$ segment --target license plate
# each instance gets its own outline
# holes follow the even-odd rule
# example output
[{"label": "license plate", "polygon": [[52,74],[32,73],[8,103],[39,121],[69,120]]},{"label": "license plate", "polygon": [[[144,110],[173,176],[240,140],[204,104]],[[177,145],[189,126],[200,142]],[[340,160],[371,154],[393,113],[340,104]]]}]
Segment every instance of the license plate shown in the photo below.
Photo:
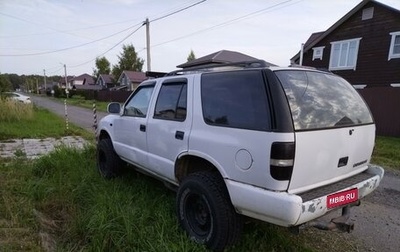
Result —
[{"label": "license plate", "polygon": [[358,189],[356,188],[354,188],[349,190],[337,193],[330,195],[327,196],[327,208],[332,208],[348,204],[354,202],[358,200]]}]

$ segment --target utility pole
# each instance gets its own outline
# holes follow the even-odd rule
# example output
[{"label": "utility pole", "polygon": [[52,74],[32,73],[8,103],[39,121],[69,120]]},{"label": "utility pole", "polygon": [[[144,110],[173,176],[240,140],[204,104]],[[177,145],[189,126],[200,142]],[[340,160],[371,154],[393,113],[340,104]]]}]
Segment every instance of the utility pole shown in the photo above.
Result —
[{"label": "utility pole", "polygon": [[46,76],[45,69],[43,70],[44,74],[44,81],[45,95],[47,90]]},{"label": "utility pole", "polygon": [[67,80],[67,75],[66,64],[64,64],[65,79],[65,88],[68,89],[69,89],[69,84]]},{"label": "utility pole", "polygon": [[38,81],[38,80],[35,76],[36,84],[36,93],[39,94]]},{"label": "utility pole", "polygon": [[149,20],[147,17],[145,22],[146,26],[146,41],[147,57],[147,71],[151,71],[151,66],[150,49],[150,25]]}]

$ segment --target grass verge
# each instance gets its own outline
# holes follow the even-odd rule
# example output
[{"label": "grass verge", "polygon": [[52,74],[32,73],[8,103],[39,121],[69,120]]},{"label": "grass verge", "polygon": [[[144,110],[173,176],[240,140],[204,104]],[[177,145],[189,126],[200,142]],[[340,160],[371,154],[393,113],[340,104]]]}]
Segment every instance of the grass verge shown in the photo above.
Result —
[{"label": "grass verge", "polygon": [[376,138],[375,147],[372,157],[372,162],[376,164],[378,164],[386,168],[392,168],[398,170],[400,170],[400,138],[388,137],[384,137],[380,136]]},{"label": "grass verge", "polygon": [[33,115],[28,117],[21,117],[17,119],[7,120],[2,120],[0,124],[0,140],[3,140],[15,138],[37,138],[54,137],[56,138],[69,135],[78,135],[84,137],[88,139],[93,139],[93,134],[83,129],[72,124],[69,124],[69,130],[66,129],[66,125],[64,119],[52,113],[47,110],[31,106],[30,105]]}]

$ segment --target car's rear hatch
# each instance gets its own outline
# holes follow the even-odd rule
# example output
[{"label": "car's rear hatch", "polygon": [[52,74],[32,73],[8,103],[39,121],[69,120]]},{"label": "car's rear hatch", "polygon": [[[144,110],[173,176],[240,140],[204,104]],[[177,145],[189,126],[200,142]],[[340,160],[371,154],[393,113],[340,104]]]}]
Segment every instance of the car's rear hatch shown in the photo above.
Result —
[{"label": "car's rear hatch", "polygon": [[291,193],[299,193],[338,181],[361,172],[366,169],[370,161],[375,139],[375,127],[368,108],[363,100],[354,88],[342,78],[325,72],[298,70],[283,70],[275,72],[283,86],[290,106],[295,132],[295,155],[293,171],[288,190]]}]

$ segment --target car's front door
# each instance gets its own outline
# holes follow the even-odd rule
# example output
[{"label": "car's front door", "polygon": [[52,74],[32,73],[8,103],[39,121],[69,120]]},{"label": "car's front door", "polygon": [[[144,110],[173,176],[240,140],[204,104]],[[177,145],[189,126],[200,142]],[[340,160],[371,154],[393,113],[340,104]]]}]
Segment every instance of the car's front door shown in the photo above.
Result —
[{"label": "car's front door", "polygon": [[177,157],[188,150],[189,137],[191,122],[191,103],[188,103],[188,96],[191,92],[191,87],[188,83],[188,78],[177,78],[175,79],[170,79],[162,83],[156,102],[154,111],[152,116],[149,115],[147,136],[148,146],[148,155],[149,167],[152,171],[173,182],[175,178],[174,173],[174,165]]},{"label": "car's front door", "polygon": [[114,147],[119,156],[139,166],[147,167],[147,154],[146,129],[148,109],[154,87],[154,85],[146,85],[138,88],[128,101],[124,106],[120,117],[114,121]]}]

